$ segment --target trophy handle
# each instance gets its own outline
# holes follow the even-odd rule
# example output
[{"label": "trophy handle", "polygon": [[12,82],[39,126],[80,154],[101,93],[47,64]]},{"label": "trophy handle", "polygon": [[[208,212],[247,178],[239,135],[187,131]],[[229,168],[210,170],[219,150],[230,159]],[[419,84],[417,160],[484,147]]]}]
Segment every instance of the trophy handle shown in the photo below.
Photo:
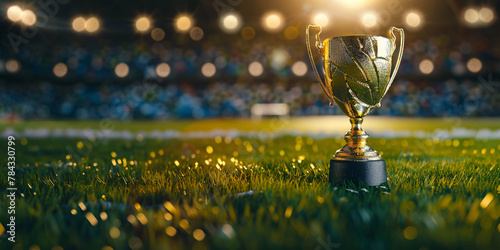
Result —
[{"label": "trophy handle", "polygon": [[322,89],[327,96],[330,101],[330,106],[333,106],[335,102],[333,96],[333,95],[328,89],[328,87],[322,79],[316,67],[312,53],[311,47],[310,44],[310,30],[311,28],[315,28],[319,30],[319,32],[315,35],[316,41],[315,45],[322,55],[323,55],[323,49],[319,35],[321,34],[322,30],[320,25],[308,25],[308,26],[306,30],[306,42],[310,61],[314,72],[320,84]]},{"label": "trophy handle", "polygon": [[395,37],[394,30],[395,30],[399,31],[400,35],[400,47],[396,64],[393,71],[392,72],[392,76],[390,77],[389,84],[384,94],[385,95],[389,88],[392,84],[398,71],[402,58],[403,53],[405,36],[404,34],[404,30],[401,28],[392,27],[390,30],[391,40],[392,41],[391,56],[392,58],[392,53],[395,51],[396,47],[396,35]]}]

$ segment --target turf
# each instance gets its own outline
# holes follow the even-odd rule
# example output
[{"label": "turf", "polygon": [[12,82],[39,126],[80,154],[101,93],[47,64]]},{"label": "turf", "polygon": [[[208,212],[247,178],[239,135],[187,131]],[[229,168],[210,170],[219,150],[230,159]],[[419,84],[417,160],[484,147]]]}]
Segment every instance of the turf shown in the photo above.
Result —
[{"label": "turf", "polygon": [[[330,156],[344,143],[338,138],[319,139],[286,136],[281,138],[261,140],[253,138],[221,138],[198,140],[122,140],[36,139],[16,138],[18,197],[16,215],[16,244],[8,243],[5,234],[0,237],[0,245],[19,249],[79,249],[155,249],[176,248],[212,249],[229,248],[265,249],[278,248],[322,249],[439,249],[446,248],[469,249],[496,249],[500,244],[500,148],[498,140],[478,140],[470,138],[449,140],[404,138],[394,139],[370,139],[370,145],[381,153],[387,162],[390,191],[336,188],[328,183],[328,164]],[[0,201],[0,231],[6,230],[8,200],[3,197]],[[0,190],[7,188],[6,171],[1,171]],[[1,152],[6,152],[6,145],[0,145]]]}]

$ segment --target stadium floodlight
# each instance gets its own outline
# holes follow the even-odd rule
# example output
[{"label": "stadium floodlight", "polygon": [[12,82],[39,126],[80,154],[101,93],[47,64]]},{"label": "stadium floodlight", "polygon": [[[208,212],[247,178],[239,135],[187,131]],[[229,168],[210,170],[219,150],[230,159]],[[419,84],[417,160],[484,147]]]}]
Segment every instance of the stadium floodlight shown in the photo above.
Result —
[{"label": "stadium floodlight", "polygon": [[178,32],[188,32],[191,28],[192,27],[194,22],[190,16],[183,14],[177,17],[175,21],[175,27]]},{"label": "stadium floodlight", "polygon": [[27,9],[27,10],[22,11],[21,18],[22,23],[28,26],[31,26],[35,24],[37,20],[35,13],[31,10]]},{"label": "stadium floodlight", "polygon": [[422,15],[419,13],[415,11],[412,11],[406,14],[405,21],[408,27],[411,28],[419,28],[422,24]]},{"label": "stadium floodlight", "polygon": [[17,22],[21,20],[22,15],[23,11],[22,10],[19,6],[15,5],[13,5],[7,9],[7,17],[13,22]]},{"label": "stadium floodlight", "polygon": [[144,32],[149,30],[151,26],[151,22],[149,18],[144,16],[140,17],[135,21],[135,26],[136,30],[140,32]]},{"label": "stadium floodlight", "polygon": [[291,68],[294,75],[301,77],[307,74],[308,70],[307,64],[305,62],[301,61],[298,61],[294,63]]},{"label": "stadium floodlight", "polygon": [[224,15],[220,18],[220,25],[219,25],[222,30],[227,33],[235,33],[239,31],[242,25],[242,19],[240,15],[235,12],[231,12]]},{"label": "stadium floodlight", "polygon": [[371,28],[376,26],[377,24],[377,18],[376,14],[372,13],[373,12],[368,12],[363,15],[361,21],[364,27]]},{"label": "stadium floodlight", "polygon": [[280,12],[272,11],[265,14],[262,19],[262,25],[265,30],[269,32],[275,32],[280,30],[284,25],[284,17]]},{"label": "stadium floodlight", "polygon": [[248,71],[250,75],[254,77],[258,77],[262,75],[264,70],[263,65],[259,62],[255,61],[251,63],[250,63],[248,67]]},{"label": "stadium floodlight", "polygon": [[85,30],[86,22],[86,20],[82,17],[76,17],[72,22],[72,28],[77,32],[81,32]]},{"label": "stadium floodlight", "polygon": [[319,13],[315,15],[314,16],[312,22],[313,24],[317,24],[323,27],[326,27],[329,23],[329,19],[327,15],[323,13]]},{"label": "stadium floodlight", "polygon": [[91,33],[95,32],[99,29],[100,25],[98,18],[92,17],[88,19],[87,19],[85,23],[85,28],[87,32]]},{"label": "stadium floodlight", "polygon": [[431,74],[434,70],[434,64],[431,60],[427,59],[423,59],[419,64],[419,68],[422,73],[428,75],[426,74]]},{"label": "stadium floodlight", "polygon": [[202,74],[206,77],[209,78],[215,75],[216,71],[216,68],[214,64],[212,63],[206,63],[202,66],[201,70]]},{"label": "stadium floodlight", "polygon": [[160,77],[165,78],[169,76],[171,72],[171,68],[170,68],[169,64],[163,62],[163,63],[158,64],[156,68],[156,74]]}]

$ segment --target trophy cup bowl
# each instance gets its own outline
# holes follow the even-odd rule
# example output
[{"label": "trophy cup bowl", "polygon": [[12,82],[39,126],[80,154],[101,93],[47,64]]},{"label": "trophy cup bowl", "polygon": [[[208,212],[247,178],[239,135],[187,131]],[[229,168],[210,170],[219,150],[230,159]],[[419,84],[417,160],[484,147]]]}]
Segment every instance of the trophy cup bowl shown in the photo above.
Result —
[{"label": "trophy cup bowl", "polygon": [[[346,142],[345,146],[337,151],[330,162],[330,182],[338,185],[350,183],[357,185],[363,183],[369,186],[378,186],[387,182],[386,165],[379,153],[367,145],[368,134],[362,128],[363,117],[370,113],[373,109],[380,106],[380,102],[387,92],[393,82],[401,61],[404,44],[404,31],[399,28],[392,27],[389,33],[391,38],[380,36],[366,35],[344,36],[329,38],[322,41],[319,37],[321,30],[320,25],[308,25],[306,32],[306,41],[313,70],[317,77],[323,90],[330,101],[331,107],[336,102],[343,112],[350,118],[351,128],[344,137]],[[317,29],[316,40],[316,47],[322,56],[325,82],[321,78],[316,68],[310,45],[310,28]],[[396,37],[393,31],[400,31],[400,48],[395,66],[391,73],[392,59],[396,46]]]}]

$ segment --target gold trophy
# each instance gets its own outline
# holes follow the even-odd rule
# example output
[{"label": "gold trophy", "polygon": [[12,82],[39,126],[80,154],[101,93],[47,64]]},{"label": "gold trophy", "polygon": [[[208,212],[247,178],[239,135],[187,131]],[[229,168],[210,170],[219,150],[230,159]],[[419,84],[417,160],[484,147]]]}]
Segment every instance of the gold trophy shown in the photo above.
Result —
[{"label": "gold trophy", "polygon": [[[336,152],[330,163],[330,182],[338,185],[350,183],[357,185],[363,183],[369,186],[378,186],[387,182],[387,178],[385,162],[377,152],[367,145],[368,134],[361,127],[364,117],[376,107],[380,107],[380,102],[393,82],[401,61],[404,45],[404,33],[403,29],[392,27],[389,33],[391,38],[380,36],[366,35],[344,36],[329,38],[321,42],[319,35],[322,31],[320,25],[308,25],[306,32],[306,41],[312,66],[322,88],[330,101],[330,107],[336,102],[344,113],[350,118],[351,128],[344,137],[347,144],[341,149]],[[313,58],[311,50],[309,32],[311,28],[317,29],[316,40],[316,47],[323,58],[323,64],[326,83],[322,81]],[[392,55],[396,49],[396,37],[393,31],[398,31],[400,35],[400,47],[397,60],[391,76]]]}]

